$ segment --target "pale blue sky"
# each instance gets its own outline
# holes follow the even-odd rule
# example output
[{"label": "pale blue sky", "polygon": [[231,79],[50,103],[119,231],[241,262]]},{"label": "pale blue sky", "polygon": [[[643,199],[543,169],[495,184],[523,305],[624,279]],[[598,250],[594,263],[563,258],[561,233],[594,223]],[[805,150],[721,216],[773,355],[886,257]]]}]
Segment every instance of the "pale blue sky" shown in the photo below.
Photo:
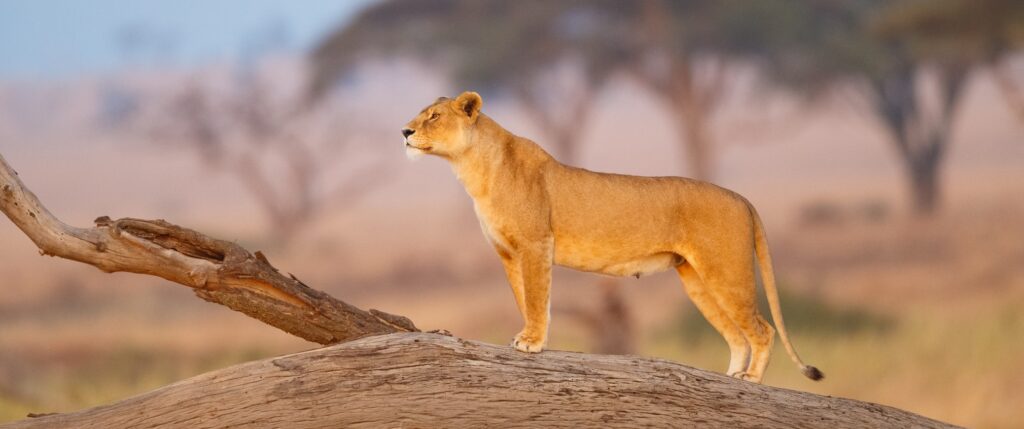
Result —
[{"label": "pale blue sky", "polygon": [[0,78],[63,78],[81,74],[101,73],[126,66],[180,66],[242,57],[248,52],[307,49],[326,31],[349,17],[372,0],[103,0],[0,0]]}]

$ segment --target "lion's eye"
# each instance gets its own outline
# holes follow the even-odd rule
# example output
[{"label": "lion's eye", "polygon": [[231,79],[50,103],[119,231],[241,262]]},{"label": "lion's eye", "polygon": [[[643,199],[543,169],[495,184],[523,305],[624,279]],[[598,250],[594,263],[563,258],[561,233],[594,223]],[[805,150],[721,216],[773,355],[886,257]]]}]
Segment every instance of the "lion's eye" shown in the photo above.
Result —
[{"label": "lion's eye", "polygon": [[428,120],[433,121],[439,118],[440,115],[437,113],[433,113]]}]

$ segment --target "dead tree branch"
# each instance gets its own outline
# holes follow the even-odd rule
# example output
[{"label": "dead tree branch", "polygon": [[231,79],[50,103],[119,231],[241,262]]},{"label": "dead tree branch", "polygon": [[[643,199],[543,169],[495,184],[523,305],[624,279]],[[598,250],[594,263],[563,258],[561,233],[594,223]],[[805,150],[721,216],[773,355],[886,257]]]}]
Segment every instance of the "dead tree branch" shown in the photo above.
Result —
[{"label": "dead tree branch", "polygon": [[322,344],[331,344],[377,334],[417,331],[408,319],[373,310],[364,311],[307,286],[298,280],[275,269],[259,251],[253,254],[237,244],[208,237],[200,233],[159,220],[119,219],[99,218],[91,229],[68,226],[52,215],[20,180],[15,172],[0,154],[0,208],[39,248],[42,254],[60,257],[92,265],[106,272],[129,272],[156,276],[192,288],[199,298],[228,307],[307,340]]}]

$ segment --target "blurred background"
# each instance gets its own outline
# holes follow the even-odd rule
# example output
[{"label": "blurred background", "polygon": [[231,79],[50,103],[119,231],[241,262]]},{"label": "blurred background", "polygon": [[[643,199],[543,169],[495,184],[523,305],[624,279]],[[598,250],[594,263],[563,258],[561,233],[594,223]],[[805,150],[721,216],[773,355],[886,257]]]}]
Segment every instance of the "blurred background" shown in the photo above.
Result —
[{"label": "blurred background", "polygon": [[[789,1],[494,1],[490,0],[133,2],[128,0],[41,1],[0,4],[0,152],[58,218],[84,227],[99,215],[163,218],[265,252],[275,265],[354,305],[406,315],[424,329],[447,329],[460,337],[503,344],[522,326],[498,260],[483,238],[468,198],[442,159],[406,160],[399,127],[435,98],[474,89],[484,96],[484,111],[511,131],[538,142],[564,162],[594,170],[639,175],[681,175],[709,180],[742,193],[757,206],[767,226],[789,330],[802,356],[829,375],[821,384],[804,380],[778,349],[766,384],[887,404],[971,427],[1012,427],[1024,419],[1020,390],[1024,381],[1024,162],[1024,3],[1012,0]],[[9,221],[0,222],[0,422],[23,418],[28,412],[62,412],[107,403],[230,364],[316,347],[254,320],[195,298],[187,288],[135,274],[105,274],[81,264],[45,257]],[[674,272],[633,280],[555,270],[551,348],[660,357],[719,372],[728,365],[728,348],[688,301]]]}]

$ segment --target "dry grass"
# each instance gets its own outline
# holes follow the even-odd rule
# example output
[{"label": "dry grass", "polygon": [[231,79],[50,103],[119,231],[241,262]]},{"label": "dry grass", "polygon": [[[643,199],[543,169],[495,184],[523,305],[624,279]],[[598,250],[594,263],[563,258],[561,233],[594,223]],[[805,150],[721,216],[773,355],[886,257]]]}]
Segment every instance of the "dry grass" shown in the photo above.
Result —
[{"label": "dry grass", "polygon": [[[835,316],[827,316],[809,304],[814,300],[789,296],[788,302],[803,301],[801,305],[784,307],[793,340],[803,359],[826,371],[826,379],[818,384],[802,377],[778,343],[765,382],[771,385],[886,404],[969,427],[1018,427],[1021,418],[1019,385],[1023,380],[1017,367],[1024,358],[1024,343],[1016,340],[1024,336],[1024,299],[990,303],[990,310],[977,314],[950,313],[941,311],[916,311],[893,318],[869,315],[862,309],[828,308]],[[728,350],[724,343],[699,316],[688,316],[645,341],[644,353],[714,370],[724,370],[728,360]],[[813,316],[814,322],[809,324],[806,316]],[[859,320],[847,326],[849,320]]]}]

